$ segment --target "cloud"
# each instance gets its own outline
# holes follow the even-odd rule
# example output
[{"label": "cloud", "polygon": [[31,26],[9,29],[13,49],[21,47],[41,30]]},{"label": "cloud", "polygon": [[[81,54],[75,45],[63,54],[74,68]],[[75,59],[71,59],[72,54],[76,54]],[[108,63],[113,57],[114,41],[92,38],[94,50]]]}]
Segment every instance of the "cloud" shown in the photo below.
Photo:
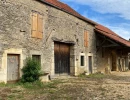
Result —
[{"label": "cloud", "polygon": [[115,15],[115,13],[119,15],[119,17],[121,17],[127,20],[130,20],[130,0],[61,0],[63,1],[77,3],[81,5],[87,5],[91,7],[92,9],[100,13],[104,14],[108,13],[112,14],[114,13]]},{"label": "cloud", "polygon": [[[92,20],[101,24],[107,27],[120,36],[128,40],[130,39],[130,23],[119,23],[121,24],[117,23],[114,23],[112,24],[108,22],[104,21],[103,20],[101,16],[90,16],[91,20]],[[89,16],[87,12],[85,12],[87,11],[83,12],[83,16],[87,17],[88,19],[88,15]]]},{"label": "cloud", "polygon": [[108,26],[107,24],[107,28],[108,27],[116,33],[118,33],[118,35],[126,39],[127,40],[129,40],[130,38],[130,33],[129,32],[130,30],[128,30],[124,28],[117,26],[118,27]]}]

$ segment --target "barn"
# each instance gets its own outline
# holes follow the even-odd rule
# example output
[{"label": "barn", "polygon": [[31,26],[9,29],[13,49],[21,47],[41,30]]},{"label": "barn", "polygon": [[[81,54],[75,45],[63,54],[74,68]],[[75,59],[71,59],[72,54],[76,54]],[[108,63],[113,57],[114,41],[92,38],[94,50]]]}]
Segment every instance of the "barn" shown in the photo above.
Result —
[{"label": "barn", "polygon": [[130,42],[124,39],[109,29],[89,19],[84,17],[67,5],[57,0],[1,0],[0,3],[0,82],[5,82],[5,83],[19,80],[22,75],[22,69],[25,63],[26,58],[29,57],[36,58],[40,63],[43,71],[49,74],[51,78],[59,77],[64,75],[71,76],[76,76],[80,74],[85,72],[89,74],[94,73],[99,71],[103,73],[109,73],[112,71],[122,71],[129,70],[129,52]]}]

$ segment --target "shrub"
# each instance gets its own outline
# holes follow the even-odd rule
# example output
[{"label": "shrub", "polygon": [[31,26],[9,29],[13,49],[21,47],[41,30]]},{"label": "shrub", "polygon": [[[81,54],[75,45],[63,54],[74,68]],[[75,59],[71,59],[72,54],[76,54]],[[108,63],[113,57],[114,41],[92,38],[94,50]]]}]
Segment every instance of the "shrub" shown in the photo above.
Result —
[{"label": "shrub", "polygon": [[26,61],[25,65],[22,70],[23,72],[22,79],[21,77],[21,82],[33,82],[39,80],[39,77],[41,68],[40,64],[37,60],[29,58],[27,58]]}]

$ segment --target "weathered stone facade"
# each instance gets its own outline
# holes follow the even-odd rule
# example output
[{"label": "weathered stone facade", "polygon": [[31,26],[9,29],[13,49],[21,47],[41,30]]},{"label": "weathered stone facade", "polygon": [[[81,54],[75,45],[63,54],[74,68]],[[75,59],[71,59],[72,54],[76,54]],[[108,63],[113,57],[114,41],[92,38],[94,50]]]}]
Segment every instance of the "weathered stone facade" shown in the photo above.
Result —
[{"label": "weathered stone facade", "polygon": [[[88,23],[69,14],[55,8],[42,3],[34,0],[0,0],[0,81],[8,82],[7,81],[7,54],[19,54],[20,56],[20,76],[22,75],[21,70],[24,64],[26,57],[31,56],[34,54],[39,55],[41,55],[41,62],[42,70],[45,72],[49,72],[51,76],[55,76],[54,69],[54,43],[55,39],[59,40],[61,42],[73,41],[74,43],[75,44],[70,47],[70,73],[73,75],[77,75],[86,71],[89,73],[88,70],[88,56],[92,55],[93,68],[93,72],[96,72],[96,39],[94,30],[94,26]],[[43,39],[39,39],[33,38],[31,36],[31,21],[32,21],[31,17],[32,11],[35,11],[43,15]],[[88,47],[84,47],[84,31],[88,31]],[[85,55],[85,66],[80,66],[80,55]]]}]

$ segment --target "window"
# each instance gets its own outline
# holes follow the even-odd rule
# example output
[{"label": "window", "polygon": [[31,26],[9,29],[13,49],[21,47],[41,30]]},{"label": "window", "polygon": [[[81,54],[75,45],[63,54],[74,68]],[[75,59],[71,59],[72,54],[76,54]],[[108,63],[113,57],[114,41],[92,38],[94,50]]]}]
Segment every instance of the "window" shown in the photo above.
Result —
[{"label": "window", "polygon": [[32,55],[32,59],[33,59],[40,63],[41,65],[41,56],[39,55]]},{"label": "window", "polygon": [[32,37],[35,38],[40,38],[40,40],[43,36],[43,16],[41,14],[34,12],[32,12]]},{"label": "window", "polygon": [[84,33],[84,46],[87,47],[88,47],[88,32],[86,30]]},{"label": "window", "polygon": [[81,57],[80,61],[81,59],[80,63],[81,61],[81,66],[82,66],[86,65],[84,63],[84,56],[81,56]]}]

